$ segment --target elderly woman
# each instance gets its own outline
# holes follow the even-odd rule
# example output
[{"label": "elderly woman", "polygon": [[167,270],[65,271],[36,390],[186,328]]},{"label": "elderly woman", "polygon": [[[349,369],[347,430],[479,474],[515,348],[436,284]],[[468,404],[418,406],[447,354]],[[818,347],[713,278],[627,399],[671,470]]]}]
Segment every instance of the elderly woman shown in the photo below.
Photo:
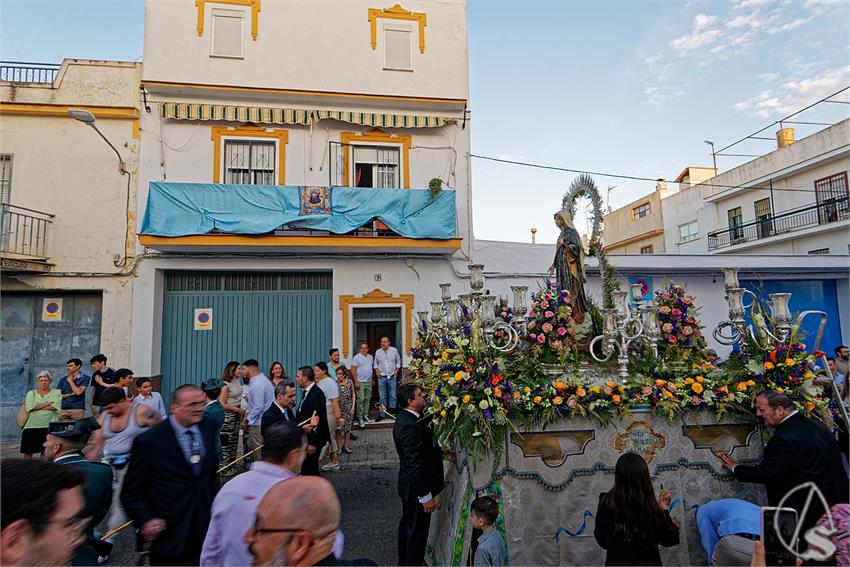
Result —
[{"label": "elderly woman", "polygon": [[49,423],[58,420],[62,394],[59,389],[51,389],[52,377],[48,371],[41,371],[36,378],[36,389],[29,391],[26,396],[24,407],[28,414],[27,420],[23,427],[20,451],[27,458],[31,458],[36,453],[43,454]]},{"label": "elderly woman", "polygon": [[345,365],[340,365],[336,370],[337,384],[340,392],[339,401],[340,411],[343,422],[338,428],[336,432],[337,440],[337,444],[341,451],[349,455],[352,452],[348,445],[351,438],[351,429],[354,419],[354,412],[355,408],[354,401],[354,387],[352,378],[349,371]]}]

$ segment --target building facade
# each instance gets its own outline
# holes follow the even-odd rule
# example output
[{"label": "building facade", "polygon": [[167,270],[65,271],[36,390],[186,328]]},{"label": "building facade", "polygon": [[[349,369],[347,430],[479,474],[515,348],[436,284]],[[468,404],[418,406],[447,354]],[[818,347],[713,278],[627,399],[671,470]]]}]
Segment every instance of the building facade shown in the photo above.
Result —
[{"label": "building facade", "polygon": [[[2,270],[2,385],[0,423],[4,436],[17,434],[13,417],[36,375],[43,370],[51,371],[55,385],[65,375],[64,362],[73,356],[84,360],[84,372],[90,374],[89,357],[104,351],[113,367],[128,366],[130,358],[132,275],[136,228],[135,211],[139,141],[139,98],[140,64],[67,59],[60,65],[3,64],[0,70],[0,181],[2,200],[0,266]],[[70,117],[70,109],[89,111],[95,120],[94,125],[115,148],[117,156],[93,128]]]},{"label": "building facade", "polygon": [[664,223],[662,201],[678,191],[676,187],[670,188],[665,180],[659,178],[654,192],[613,211],[608,212],[604,217],[605,235],[605,250],[610,254],[665,254]]},{"label": "building facade", "polygon": [[141,262],[134,292],[132,352],[136,373],[163,377],[163,390],[217,375],[228,360],[258,359],[265,368],[278,359],[291,376],[298,366],[326,359],[329,347],[339,347],[345,359],[353,356],[361,340],[375,347],[383,334],[405,355],[411,344],[416,309],[426,309],[439,281],[455,281],[471,258],[468,79],[465,1],[412,2],[387,8],[367,1],[262,3],[246,1],[180,3],[146,2],[143,88],[148,107],[141,116],[142,145],[139,194]]}]

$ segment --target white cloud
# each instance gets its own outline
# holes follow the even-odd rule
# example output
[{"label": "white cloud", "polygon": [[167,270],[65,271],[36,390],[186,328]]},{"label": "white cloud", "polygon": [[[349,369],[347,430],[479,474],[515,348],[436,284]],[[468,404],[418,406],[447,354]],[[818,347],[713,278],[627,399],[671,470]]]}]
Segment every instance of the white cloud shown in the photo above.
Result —
[{"label": "white cloud", "polygon": [[715,42],[722,36],[723,32],[719,29],[712,27],[719,17],[700,13],[694,19],[693,28],[690,33],[671,40],[668,44],[672,49],[681,55],[685,55],[690,52],[709,45]]},{"label": "white cloud", "polygon": [[850,65],[828,70],[806,78],[788,80],[772,90],[764,90],[755,96],[735,104],[734,109],[762,118],[769,118],[778,114],[788,114],[796,111],[850,84]]},{"label": "white cloud", "polygon": [[767,72],[769,73],[764,73],[756,76],[756,78],[760,81],[768,83],[772,82],[779,78],[779,73]]}]

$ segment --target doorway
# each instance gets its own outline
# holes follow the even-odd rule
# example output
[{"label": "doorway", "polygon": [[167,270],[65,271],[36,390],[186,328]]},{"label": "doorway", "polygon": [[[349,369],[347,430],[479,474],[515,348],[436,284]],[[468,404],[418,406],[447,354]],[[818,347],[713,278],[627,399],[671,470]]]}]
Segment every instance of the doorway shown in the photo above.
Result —
[{"label": "doorway", "polygon": [[[353,309],[354,331],[354,343],[351,347],[352,354],[358,352],[360,342],[366,342],[369,346],[369,353],[374,356],[376,352],[380,347],[380,341],[383,336],[387,336],[390,340],[390,344],[396,347],[403,358],[403,350],[400,344],[401,338],[400,334],[401,308],[397,307],[380,307],[358,308]],[[369,404],[369,416],[371,420],[378,413],[375,404],[379,402],[379,394],[376,381],[373,377],[373,385],[372,398]],[[398,377],[400,381],[401,372]]]}]

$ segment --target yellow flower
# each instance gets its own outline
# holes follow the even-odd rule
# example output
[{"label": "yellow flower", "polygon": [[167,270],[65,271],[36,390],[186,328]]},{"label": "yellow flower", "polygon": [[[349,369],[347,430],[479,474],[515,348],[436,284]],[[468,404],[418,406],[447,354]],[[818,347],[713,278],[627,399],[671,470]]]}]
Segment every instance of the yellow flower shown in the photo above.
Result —
[{"label": "yellow flower", "polygon": [[736,387],[737,390],[742,392],[747,390],[747,382],[739,382]]},{"label": "yellow flower", "polygon": [[693,378],[688,378],[683,382],[686,384],[690,384],[694,383],[694,382]]},{"label": "yellow flower", "polygon": [[448,373],[443,373],[442,376],[443,381],[448,381],[450,374]]},{"label": "yellow flower", "polygon": [[773,363],[769,361],[765,361],[763,365],[766,370],[772,370],[774,367]]},{"label": "yellow flower", "polygon": [[592,386],[590,389],[591,392],[595,394],[599,394],[601,391],[600,387],[598,386]]},{"label": "yellow flower", "polygon": [[457,371],[454,376],[455,381],[458,382],[462,381],[464,379],[465,373],[462,371]]},{"label": "yellow flower", "polygon": [[441,354],[441,356],[442,360],[446,361],[449,357],[449,353],[447,351],[443,351]]},{"label": "yellow flower", "polygon": [[561,405],[563,402],[563,398],[560,396],[555,396],[552,401],[556,405]]},{"label": "yellow flower", "polygon": [[749,380],[745,383],[750,387],[755,386],[755,382],[753,380]]},{"label": "yellow flower", "polygon": [[621,392],[625,392],[625,386],[621,385],[618,388],[619,391]]},{"label": "yellow flower", "polygon": [[777,391],[781,393],[784,393],[784,389],[780,387],[777,387],[776,390]]},{"label": "yellow flower", "polygon": [[691,386],[692,391],[698,394],[702,393],[704,389],[702,385],[699,383],[693,383]]},{"label": "yellow flower", "polygon": [[464,395],[462,399],[462,401],[464,404],[468,404],[470,402],[471,398],[471,396],[469,395]]},{"label": "yellow flower", "polygon": [[702,376],[698,376],[694,379],[699,383],[703,383],[705,380],[706,379]]},{"label": "yellow flower", "polygon": [[660,379],[656,379],[655,382],[656,386],[659,387],[663,387],[666,383],[666,381]]},{"label": "yellow flower", "polygon": [[583,397],[586,395],[586,391],[584,388],[580,387],[576,389],[576,395],[579,397]]},{"label": "yellow flower", "polygon": [[563,381],[557,380],[559,381],[554,382],[553,386],[557,391],[561,391],[565,389],[566,385]]},{"label": "yellow flower", "polygon": [[673,395],[670,391],[666,390],[663,390],[663,393],[666,398],[672,398],[673,396]]},{"label": "yellow flower", "polygon": [[795,365],[796,363],[796,361],[795,360],[791,358],[787,358],[785,361],[786,366],[790,367]]},{"label": "yellow flower", "polygon": [[806,401],[804,405],[805,409],[810,412],[814,409],[815,405],[814,403],[810,401]]},{"label": "yellow flower", "polygon": [[811,371],[807,371],[804,375],[804,378],[808,379],[812,379],[814,376],[814,375]]},{"label": "yellow flower", "polygon": [[493,395],[498,398],[500,398],[502,395],[502,391],[499,387],[495,387],[493,390]]},{"label": "yellow flower", "polygon": [[619,404],[621,400],[621,397],[618,395],[616,394],[612,396],[612,400],[614,404]]},{"label": "yellow flower", "polygon": [[614,381],[610,381],[610,380],[606,382],[606,386],[613,389],[614,388],[616,387],[616,383]]},{"label": "yellow flower", "polygon": [[525,386],[527,387],[524,387],[523,391],[525,394],[529,394],[531,392],[531,388],[529,386]]},{"label": "yellow flower", "polygon": [[539,404],[541,403],[542,399],[542,397],[538,395],[533,398],[534,403]]},{"label": "yellow flower", "polygon": [[445,417],[447,414],[447,413],[445,409],[444,409],[440,411],[440,413],[441,417]]}]

